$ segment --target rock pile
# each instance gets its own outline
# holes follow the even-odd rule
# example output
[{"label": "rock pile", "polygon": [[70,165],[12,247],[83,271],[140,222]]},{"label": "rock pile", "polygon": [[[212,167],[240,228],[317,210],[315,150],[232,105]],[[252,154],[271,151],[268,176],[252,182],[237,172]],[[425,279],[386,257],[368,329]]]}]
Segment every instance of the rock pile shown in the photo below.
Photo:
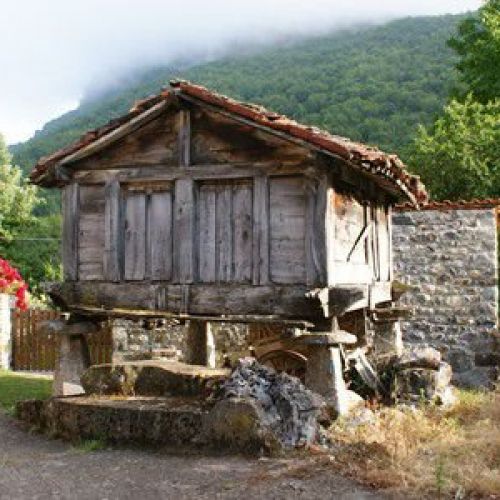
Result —
[{"label": "rock pile", "polygon": [[270,451],[285,447],[301,446],[316,441],[319,431],[318,421],[325,405],[324,399],[304,387],[300,380],[285,373],[278,373],[271,368],[261,365],[253,358],[241,358],[230,376],[223,384],[215,396],[216,403],[210,414],[206,430],[211,440],[236,443],[246,450],[259,448]]},{"label": "rock pile", "polygon": [[452,376],[452,370],[449,364],[442,361],[441,354],[438,350],[430,347],[413,347],[405,350],[402,355],[393,359],[391,363],[390,368],[393,373],[393,396],[398,402],[409,403],[424,401],[432,401],[439,404],[448,405],[453,403],[455,398],[450,384]]}]

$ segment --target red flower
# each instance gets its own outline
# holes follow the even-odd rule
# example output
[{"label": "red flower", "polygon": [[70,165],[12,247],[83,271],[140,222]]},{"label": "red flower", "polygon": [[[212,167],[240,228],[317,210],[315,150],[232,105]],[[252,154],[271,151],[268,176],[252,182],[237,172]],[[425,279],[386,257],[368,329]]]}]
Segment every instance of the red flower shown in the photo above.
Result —
[{"label": "red flower", "polygon": [[16,298],[16,307],[23,310],[28,308],[27,292],[28,288],[27,284],[23,280],[18,270],[10,265],[5,259],[0,258],[0,293],[14,294]]}]

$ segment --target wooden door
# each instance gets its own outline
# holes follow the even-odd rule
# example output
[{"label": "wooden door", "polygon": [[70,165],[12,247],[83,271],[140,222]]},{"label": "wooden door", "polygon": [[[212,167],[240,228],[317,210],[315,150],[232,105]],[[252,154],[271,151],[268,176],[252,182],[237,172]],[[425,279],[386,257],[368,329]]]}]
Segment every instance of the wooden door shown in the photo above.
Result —
[{"label": "wooden door", "polygon": [[201,183],[199,187],[197,207],[197,244],[198,280],[203,283],[227,282],[244,283],[250,283],[252,278],[253,232],[253,190],[251,181],[227,181],[216,183]]}]

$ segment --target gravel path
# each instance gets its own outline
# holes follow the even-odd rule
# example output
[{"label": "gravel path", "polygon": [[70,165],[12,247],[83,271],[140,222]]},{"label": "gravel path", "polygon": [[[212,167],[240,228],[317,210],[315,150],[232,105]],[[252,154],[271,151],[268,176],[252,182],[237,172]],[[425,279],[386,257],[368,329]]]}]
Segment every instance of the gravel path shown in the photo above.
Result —
[{"label": "gravel path", "polygon": [[165,451],[126,449],[110,449],[86,453],[73,448],[69,444],[24,431],[16,421],[0,413],[0,499],[110,499],[203,499],[208,498],[241,499],[330,499],[382,499],[381,495],[363,488],[355,483],[317,465],[314,460],[294,458],[280,459],[253,459],[231,456],[203,456],[195,454],[170,454]]}]

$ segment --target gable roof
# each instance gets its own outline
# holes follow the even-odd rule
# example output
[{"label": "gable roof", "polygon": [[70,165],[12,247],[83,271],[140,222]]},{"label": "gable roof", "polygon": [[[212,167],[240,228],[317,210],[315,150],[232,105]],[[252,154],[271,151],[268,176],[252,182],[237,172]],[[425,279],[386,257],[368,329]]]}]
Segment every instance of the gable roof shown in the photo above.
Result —
[{"label": "gable roof", "polygon": [[268,110],[261,106],[241,102],[209,90],[204,87],[185,81],[177,80],[170,82],[170,88],[165,89],[157,95],[136,102],[128,113],[104,126],[88,132],[77,141],[69,146],[61,149],[46,157],[40,159],[30,174],[30,181],[36,184],[49,185],[55,184],[47,180],[48,174],[61,164],[66,164],[88,155],[109,144],[109,139],[118,139],[130,132],[130,127],[136,124],[138,128],[145,118],[163,110],[174,97],[202,104],[275,134],[286,139],[297,141],[304,145],[340,159],[352,168],[370,176],[381,185],[396,191],[404,198],[417,205],[428,200],[425,188],[418,177],[408,173],[402,161],[395,155],[385,153],[376,148],[352,141],[346,138],[331,134],[318,128],[301,124],[285,116]]}]

